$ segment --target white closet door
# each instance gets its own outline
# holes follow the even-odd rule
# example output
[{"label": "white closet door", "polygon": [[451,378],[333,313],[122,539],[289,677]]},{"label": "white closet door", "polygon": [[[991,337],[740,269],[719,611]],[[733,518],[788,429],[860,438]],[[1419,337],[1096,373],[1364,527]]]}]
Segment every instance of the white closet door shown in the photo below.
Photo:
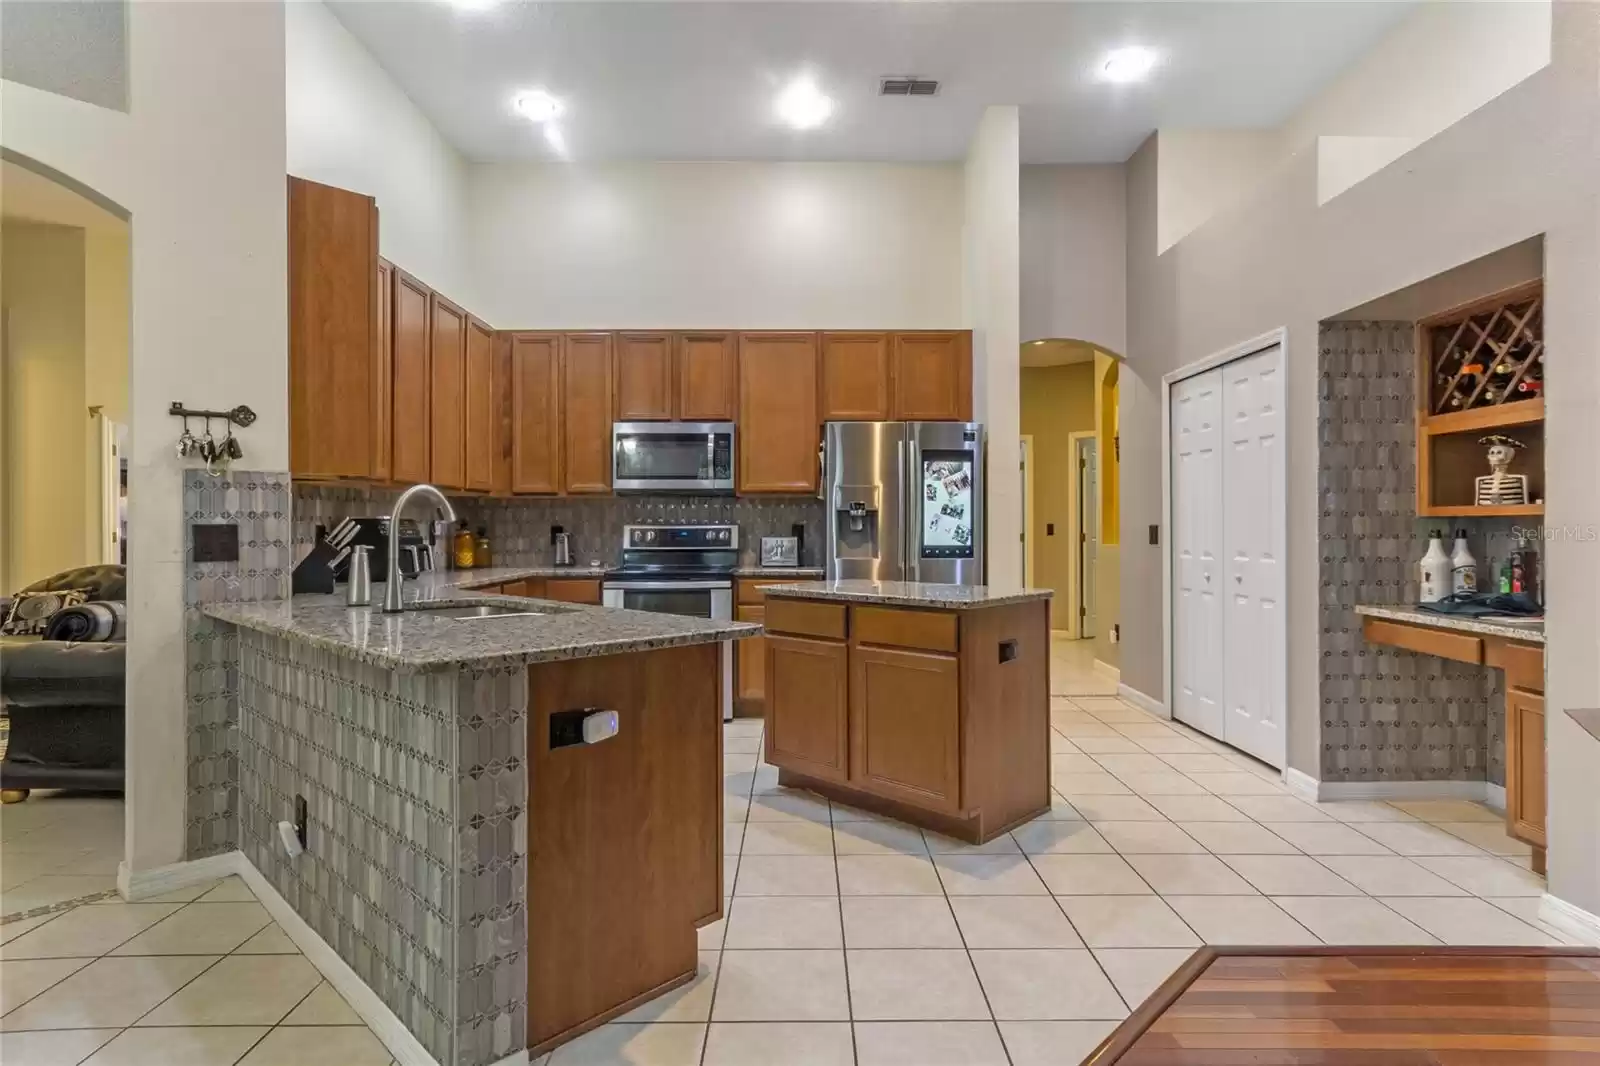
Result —
[{"label": "white closet door", "polygon": [[1213,370],[1174,384],[1170,392],[1171,493],[1173,572],[1174,577],[1173,634],[1174,717],[1218,738],[1223,737],[1223,626],[1221,556],[1223,475],[1221,463],[1222,371]]},{"label": "white closet door", "polygon": [[1281,348],[1274,347],[1223,365],[1222,412],[1223,451],[1222,470],[1223,646],[1225,724],[1218,736],[1227,743],[1280,769],[1286,762],[1286,728],[1281,698],[1285,667],[1283,497],[1285,453],[1281,404]]}]

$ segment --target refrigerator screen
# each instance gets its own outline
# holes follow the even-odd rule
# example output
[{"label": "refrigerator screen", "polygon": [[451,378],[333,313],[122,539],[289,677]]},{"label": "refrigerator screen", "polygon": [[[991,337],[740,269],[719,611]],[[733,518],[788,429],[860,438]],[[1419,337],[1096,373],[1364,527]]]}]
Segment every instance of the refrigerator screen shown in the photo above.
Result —
[{"label": "refrigerator screen", "polygon": [[925,450],[921,454],[921,558],[973,559],[973,523],[977,518],[973,498],[973,454],[968,451]]}]

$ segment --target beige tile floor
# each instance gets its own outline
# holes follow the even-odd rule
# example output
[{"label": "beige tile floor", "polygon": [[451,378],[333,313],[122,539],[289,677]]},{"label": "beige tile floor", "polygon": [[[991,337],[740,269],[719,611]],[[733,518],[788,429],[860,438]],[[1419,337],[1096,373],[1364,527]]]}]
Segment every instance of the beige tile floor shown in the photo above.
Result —
[{"label": "beige tile floor", "polygon": [[[739,719],[726,728],[725,920],[702,930],[700,976],[694,984],[553,1052],[547,1066],[1074,1066],[1200,944],[1553,944],[1564,937],[1537,924],[1537,903],[1545,883],[1528,870],[1528,849],[1505,836],[1498,813],[1471,803],[1306,803],[1284,791],[1275,772],[1211,740],[1103,694],[1052,698],[1055,807],[1049,815],[977,849],[777,785],[775,768],[760,763],[761,722]],[[1055,688],[1105,682],[1101,675],[1059,672]]]},{"label": "beige tile floor", "polygon": [[1099,695],[1114,696],[1117,691],[1117,679],[1094,668],[1094,641],[1069,639],[1062,632],[1053,632],[1051,638],[1051,686],[1053,695]]},{"label": "beige tile floor", "polygon": [[123,801],[120,796],[35,790],[25,802],[0,806],[0,915],[14,914],[115,889],[116,874],[124,846]]},{"label": "beige tile floor", "polygon": [[390,1066],[392,1056],[296,948],[238,878],[231,878],[137,904],[108,900],[0,924],[0,1064],[12,1066]]}]

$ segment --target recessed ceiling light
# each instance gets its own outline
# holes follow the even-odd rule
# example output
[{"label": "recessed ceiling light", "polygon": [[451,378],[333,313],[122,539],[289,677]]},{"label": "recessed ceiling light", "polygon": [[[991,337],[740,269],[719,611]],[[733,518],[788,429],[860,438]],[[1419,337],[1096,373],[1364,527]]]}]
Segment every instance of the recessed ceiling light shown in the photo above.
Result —
[{"label": "recessed ceiling light", "polygon": [[1036,341],[1032,342],[1035,346],[1047,344],[1046,340],[1041,339]]},{"label": "recessed ceiling light", "polygon": [[1128,83],[1140,81],[1149,75],[1157,64],[1159,58],[1155,50],[1136,46],[1117,49],[1109,53],[1104,61],[1101,74],[1104,80],[1115,83]]},{"label": "recessed ceiling light", "polygon": [[833,111],[834,101],[823,93],[809,77],[800,77],[789,84],[778,96],[775,105],[778,116],[794,129],[804,130],[815,128],[827,120]]},{"label": "recessed ceiling light", "polygon": [[543,89],[535,89],[520,93],[513,99],[513,106],[517,113],[535,123],[547,123],[559,116],[564,109],[561,101]]}]

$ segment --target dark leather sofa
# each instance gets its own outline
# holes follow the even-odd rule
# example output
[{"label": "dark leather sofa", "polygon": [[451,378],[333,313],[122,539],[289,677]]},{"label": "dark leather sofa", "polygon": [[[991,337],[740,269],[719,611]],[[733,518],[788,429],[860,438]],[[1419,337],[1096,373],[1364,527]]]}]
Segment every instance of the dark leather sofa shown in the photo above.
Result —
[{"label": "dark leather sofa", "polygon": [[[7,803],[23,799],[32,788],[123,791],[124,781],[126,645],[120,642],[78,643],[7,637],[0,647],[0,701],[10,728],[4,755],[0,762],[0,788]],[[111,565],[63,572],[20,591],[87,590],[91,601],[125,599],[125,570]]]}]

